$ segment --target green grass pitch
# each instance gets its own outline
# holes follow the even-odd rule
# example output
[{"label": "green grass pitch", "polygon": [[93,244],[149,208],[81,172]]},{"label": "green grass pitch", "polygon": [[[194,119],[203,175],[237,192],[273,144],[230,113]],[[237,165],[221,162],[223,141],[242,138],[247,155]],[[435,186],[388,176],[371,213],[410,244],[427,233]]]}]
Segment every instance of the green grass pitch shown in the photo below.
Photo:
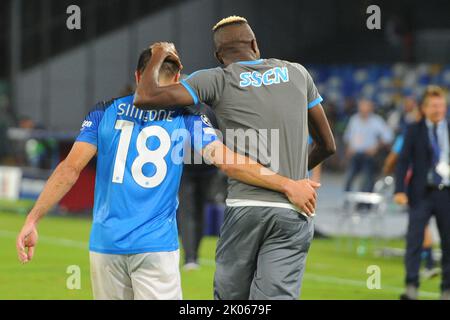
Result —
[{"label": "green grass pitch", "polygon": [[[17,259],[15,249],[15,238],[24,220],[24,215],[16,213],[0,213],[0,299],[92,299],[89,275],[88,251],[87,246],[90,228],[90,219],[59,217],[47,217],[40,224],[39,229],[40,239],[33,262],[22,266]],[[373,255],[370,247],[365,255],[356,255],[357,239],[349,242],[343,239],[315,239],[311,247],[302,288],[302,299],[397,299],[402,290],[404,272],[401,258],[378,258]],[[183,294],[185,299],[212,299],[212,285],[214,270],[214,254],[216,238],[208,237],[203,240],[201,247],[201,269],[182,273]],[[81,268],[81,290],[67,290],[66,282],[68,277],[67,267],[75,264]],[[439,297],[439,278],[423,281],[420,295],[421,299],[435,299]],[[381,271],[381,289],[368,289],[366,284],[368,276],[367,267],[371,265],[378,265]],[[402,247],[404,242],[398,240],[389,242],[390,246]]]}]

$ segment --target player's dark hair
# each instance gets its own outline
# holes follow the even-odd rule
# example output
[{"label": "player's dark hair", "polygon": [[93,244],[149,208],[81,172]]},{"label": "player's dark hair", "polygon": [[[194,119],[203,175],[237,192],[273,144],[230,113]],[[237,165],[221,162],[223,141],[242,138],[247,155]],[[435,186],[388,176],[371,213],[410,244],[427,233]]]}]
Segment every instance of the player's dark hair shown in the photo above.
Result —
[{"label": "player's dark hair", "polygon": [[[167,60],[165,60],[162,65],[160,71],[160,73],[164,75],[165,76],[172,77],[176,75],[180,70],[178,66],[175,62]],[[137,66],[135,70],[142,74],[144,71],[152,55],[151,50],[152,49],[148,48],[144,50],[140,53]]]}]

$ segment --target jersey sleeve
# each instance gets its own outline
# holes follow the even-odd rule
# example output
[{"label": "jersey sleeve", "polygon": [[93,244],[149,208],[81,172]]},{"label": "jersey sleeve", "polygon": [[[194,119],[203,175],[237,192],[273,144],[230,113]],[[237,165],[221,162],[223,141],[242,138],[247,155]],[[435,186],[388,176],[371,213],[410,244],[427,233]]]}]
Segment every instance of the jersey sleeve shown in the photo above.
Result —
[{"label": "jersey sleeve", "polygon": [[91,144],[97,147],[98,141],[98,129],[101,121],[102,121],[105,111],[106,107],[104,103],[100,103],[95,106],[91,112],[89,112],[82,123],[79,135],[76,139],[76,142],[86,142]]},{"label": "jersey sleeve", "polygon": [[221,96],[224,90],[225,82],[224,76],[224,72],[222,68],[219,67],[217,68],[202,70],[193,73],[185,79],[180,82],[186,89],[192,97],[195,104],[202,102],[214,107]]},{"label": "jersey sleeve", "polygon": [[200,115],[192,115],[186,116],[185,120],[187,129],[189,131],[191,139],[191,144],[196,152],[201,152],[206,146],[215,141],[219,139],[209,119],[204,113]]},{"label": "jersey sleeve", "polygon": [[319,93],[317,88],[310,74],[306,70],[306,77],[307,93],[308,109],[310,109],[314,107],[323,101],[323,99]]},{"label": "jersey sleeve", "polygon": [[395,141],[391,151],[396,154],[398,155],[400,154],[403,147],[404,142],[404,138],[403,135],[401,135],[397,137]]}]

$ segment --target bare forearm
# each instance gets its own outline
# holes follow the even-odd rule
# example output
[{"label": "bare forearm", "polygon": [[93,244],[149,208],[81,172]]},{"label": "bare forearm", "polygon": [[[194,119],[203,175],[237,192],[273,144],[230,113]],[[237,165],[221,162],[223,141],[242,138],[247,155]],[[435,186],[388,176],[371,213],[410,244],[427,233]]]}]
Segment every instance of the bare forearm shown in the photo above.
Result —
[{"label": "bare forearm", "polygon": [[78,179],[79,175],[78,171],[66,165],[65,162],[61,162],[50,177],[45,186],[36,203],[27,218],[27,221],[37,223],[53,206],[57,204],[72,187]]},{"label": "bare forearm", "polygon": [[207,162],[215,165],[230,177],[250,185],[275,191],[284,194],[292,204],[304,212],[308,215],[312,215],[314,211],[316,200],[316,194],[315,189],[321,185],[306,179],[296,181],[280,175],[265,167],[251,159],[233,152],[219,141],[215,141],[207,146],[203,151],[203,156]]},{"label": "bare forearm", "polygon": [[310,153],[308,157],[308,170],[312,170],[313,169],[318,165],[320,164],[334,153],[326,148],[327,147],[315,146]]},{"label": "bare forearm", "polygon": [[155,101],[157,101],[158,95],[161,94],[158,90],[159,88],[158,82],[159,76],[159,72],[162,64],[166,56],[160,52],[156,52],[151,58],[148,65],[143,72],[142,77],[138,84],[136,89],[134,101],[134,105],[143,109],[151,108],[152,106],[156,106]]},{"label": "bare forearm", "polygon": [[266,168],[259,164],[243,164],[241,165],[224,165],[219,167],[227,176],[245,183],[251,185],[271,190],[282,193],[285,193],[285,187],[290,181],[290,179],[280,175],[274,173],[270,170]]},{"label": "bare forearm", "polygon": [[317,184],[310,180],[306,179],[295,181],[286,177],[279,175],[257,163],[248,163],[246,164],[241,164],[225,165],[219,166],[228,176],[235,179],[248,184],[278,192],[286,196],[293,205],[300,210],[310,216],[314,214],[316,203],[316,193],[315,188],[319,188],[320,184]]},{"label": "bare forearm", "polygon": [[286,185],[290,183],[291,179],[279,175],[251,159],[234,152],[221,143],[215,142],[208,147],[205,151],[206,159],[217,167],[230,177],[245,183],[251,185],[279,192],[284,193]]},{"label": "bare forearm", "polygon": [[319,104],[308,111],[308,125],[309,131],[314,141],[314,146],[308,158],[308,171],[314,168],[336,152],[336,147],[333,135],[326,116],[321,105]]},{"label": "bare forearm", "polygon": [[317,165],[312,171],[312,173],[311,180],[312,180],[316,182],[320,183],[321,179],[321,165]]}]

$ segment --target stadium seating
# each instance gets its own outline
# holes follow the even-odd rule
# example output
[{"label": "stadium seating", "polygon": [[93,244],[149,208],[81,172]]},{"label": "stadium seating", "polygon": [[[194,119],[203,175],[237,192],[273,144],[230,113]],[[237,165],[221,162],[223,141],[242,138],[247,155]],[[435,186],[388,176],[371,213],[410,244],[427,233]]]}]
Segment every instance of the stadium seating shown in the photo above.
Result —
[{"label": "stadium seating", "polygon": [[337,66],[331,65],[313,65],[307,66],[319,90],[326,101],[334,103],[337,107],[342,108],[347,98],[359,98],[363,97],[373,100],[379,107],[387,107],[391,106],[395,103],[403,96],[411,96],[420,97],[427,85],[432,84],[443,86],[445,88],[450,88],[450,65],[423,64],[411,65],[400,63],[389,65],[341,65]]}]

